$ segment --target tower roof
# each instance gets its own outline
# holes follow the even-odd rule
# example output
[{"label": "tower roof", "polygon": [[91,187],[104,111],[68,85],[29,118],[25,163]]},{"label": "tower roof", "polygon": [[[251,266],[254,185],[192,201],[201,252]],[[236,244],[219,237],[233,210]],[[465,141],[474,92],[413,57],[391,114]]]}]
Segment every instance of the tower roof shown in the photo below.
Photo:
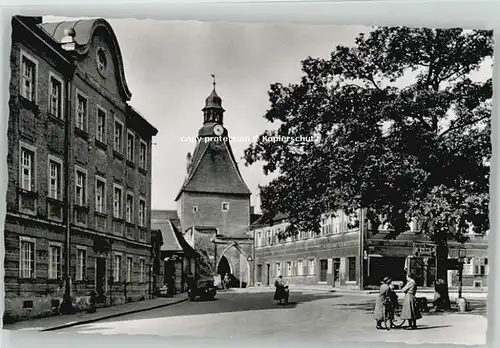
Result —
[{"label": "tower roof", "polygon": [[205,106],[204,110],[207,109],[223,109],[222,106],[222,98],[218,96],[217,92],[216,94],[215,85],[214,88],[210,95],[206,98],[205,102]]},{"label": "tower roof", "polygon": [[196,146],[193,156],[191,170],[179,193],[176,198],[177,201],[182,192],[196,192],[201,193],[224,194],[242,195],[249,196],[251,192],[243,180],[230,145],[228,141],[221,142],[213,141],[207,142],[203,141],[199,141]]},{"label": "tower roof", "polygon": [[219,109],[223,111],[225,110],[222,107],[222,98],[218,96],[215,89],[216,85],[215,74],[211,74],[211,75],[213,79],[213,89],[210,95],[206,98],[205,102],[205,106],[202,111],[204,111],[208,109]]}]

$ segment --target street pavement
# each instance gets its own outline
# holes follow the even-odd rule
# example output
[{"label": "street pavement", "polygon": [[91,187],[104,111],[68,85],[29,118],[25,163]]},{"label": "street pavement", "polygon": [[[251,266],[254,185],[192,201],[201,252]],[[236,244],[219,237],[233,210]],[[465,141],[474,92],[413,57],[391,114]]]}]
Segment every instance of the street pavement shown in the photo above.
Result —
[{"label": "street pavement", "polygon": [[290,305],[280,306],[275,303],[270,292],[235,291],[219,292],[214,301],[188,301],[167,307],[59,330],[54,332],[63,335],[69,333],[113,335],[117,334],[140,335],[156,335],[174,338],[222,338],[236,340],[248,338],[289,339],[296,337],[301,340],[318,340],[332,342],[387,342],[417,344],[447,344],[486,345],[486,331],[487,327],[486,304],[485,300],[471,300],[472,311],[467,313],[424,313],[424,318],[418,321],[419,330],[409,331],[403,329],[383,330],[375,330],[373,316],[374,298],[357,294],[342,294],[300,291],[291,291]]}]

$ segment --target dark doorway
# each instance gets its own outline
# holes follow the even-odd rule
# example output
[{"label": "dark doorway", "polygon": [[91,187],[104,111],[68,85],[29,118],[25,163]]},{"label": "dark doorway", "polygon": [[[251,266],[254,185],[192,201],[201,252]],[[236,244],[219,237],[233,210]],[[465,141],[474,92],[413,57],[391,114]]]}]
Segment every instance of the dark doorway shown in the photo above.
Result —
[{"label": "dark doorway", "polygon": [[270,264],[266,264],[267,267],[266,272],[266,286],[269,286],[270,284]]},{"label": "dark doorway", "polygon": [[225,275],[226,274],[231,274],[231,268],[229,263],[226,257],[224,256],[222,256],[219,262],[217,269],[217,273],[223,278]]},{"label": "dark doorway", "polygon": [[106,287],[106,259],[101,257],[97,257],[96,260],[96,290],[98,294],[98,298],[104,298]]},{"label": "dark doorway", "polygon": [[327,276],[328,262],[326,259],[322,259],[321,261],[320,259],[320,277],[319,281],[322,282],[326,282],[327,280]]},{"label": "dark doorway", "polygon": [[340,259],[333,259],[333,286],[335,287],[339,287],[340,285]]},{"label": "dark doorway", "polygon": [[257,265],[257,270],[256,274],[257,282],[261,283],[262,281],[262,265],[258,264],[260,265]]}]

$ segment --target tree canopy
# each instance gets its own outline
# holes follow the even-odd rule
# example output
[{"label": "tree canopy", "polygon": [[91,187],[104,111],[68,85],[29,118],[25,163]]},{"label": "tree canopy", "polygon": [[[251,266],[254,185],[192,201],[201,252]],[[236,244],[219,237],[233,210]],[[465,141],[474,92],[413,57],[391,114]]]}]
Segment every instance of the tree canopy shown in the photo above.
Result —
[{"label": "tree canopy", "polygon": [[[267,185],[260,188],[261,208],[265,219],[271,219],[276,213],[288,214],[290,225],[279,238],[285,238],[302,230],[318,232],[321,213],[342,210],[349,214],[359,207],[367,208],[370,224],[375,230],[383,223],[390,225],[392,237],[406,230],[411,219],[417,217],[422,231],[432,240],[439,243],[453,238],[464,242],[465,231],[472,225],[477,233],[485,232],[489,227],[488,211],[489,201],[489,162],[491,154],[490,129],[492,94],[492,78],[476,80],[470,75],[486,64],[492,64],[493,40],[491,31],[452,29],[418,29],[403,27],[375,28],[367,34],[360,34],[352,47],[337,46],[328,59],[307,57],[302,63],[303,74],[300,83],[285,85],[281,83],[272,83],[269,93],[270,107],[264,116],[269,122],[279,124],[276,130],[266,131],[245,150],[245,165],[263,161],[264,174],[278,172],[279,176]],[[272,142],[268,137],[279,137]]]}]

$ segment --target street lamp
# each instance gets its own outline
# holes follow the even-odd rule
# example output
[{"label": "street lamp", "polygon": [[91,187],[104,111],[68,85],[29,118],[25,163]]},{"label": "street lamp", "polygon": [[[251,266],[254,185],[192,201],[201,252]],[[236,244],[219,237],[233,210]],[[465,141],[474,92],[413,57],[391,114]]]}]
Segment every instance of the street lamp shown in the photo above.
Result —
[{"label": "street lamp", "polygon": [[65,133],[64,146],[65,150],[64,173],[64,209],[65,231],[65,290],[62,304],[61,305],[61,312],[66,313],[73,313],[73,307],[71,297],[70,262],[71,246],[71,201],[70,178],[71,142],[70,128],[71,122],[71,96],[72,82],[75,66],[72,55],[76,48],[76,43],[74,39],[76,34],[73,28],[65,29],[65,35],[61,40],[61,47],[71,55],[70,62],[70,71],[67,75],[65,90],[65,108],[64,112],[65,120]]},{"label": "street lamp", "polygon": [[459,265],[459,289],[458,298],[462,298],[463,274],[463,268],[465,259],[467,254],[467,250],[465,248],[461,247],[460,247],[458,251]]}]

